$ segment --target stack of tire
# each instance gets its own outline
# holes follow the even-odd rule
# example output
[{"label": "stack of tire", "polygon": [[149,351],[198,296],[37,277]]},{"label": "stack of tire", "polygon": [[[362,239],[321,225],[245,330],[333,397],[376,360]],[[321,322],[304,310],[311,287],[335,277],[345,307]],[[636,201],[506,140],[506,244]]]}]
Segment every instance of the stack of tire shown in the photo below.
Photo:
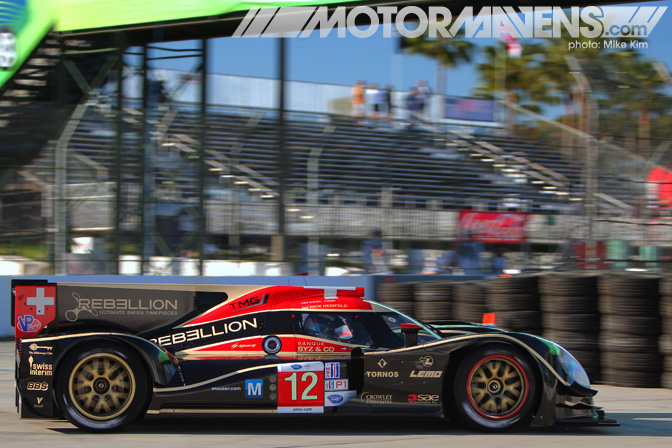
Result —
[{"label": "stack of tire", "polygon": [[542,314],[543,337],[559,344],[571,353],[583,366],[592,382],[600,381],[600,353],[599,342],[600,320],[598,305],[598,276],[594,274],[566,272],[568,273],[554,273],[542,276],[539,280],[539,289],[541,294],[540,303]]},{"label": "stack of tire", "polygon": [[538,284],[538,275],[521,275],[512,277],[494,277],[484,282],[487,289],[486,302],[487,312],[496,313],[496,325],[502,329],[539,335],[542,333],[541,314],[539,301]]},{"label": "stack of tire", "polygon": [[414,317],[422,321],[428,321],[447,320],[452,318],[452,295],[454,282],[440,281],[430,281],[428,282],[420,282],[415,285],[414,294]]},{"label": "stack of tire", "polygon": [[660,287],[661,296],[660,301],[660,311],[662,323],[662,333],[659,339],[659,350],[663,358],[663,372],[661,378],[661,386],[667,388],[672,388],[672,278],[668,277],[661,280]]},{"label": "stack of tire", "polygon": [[377,300],[382,303],[410,316],[414,317],[414,296],[415,282],[391,282],[389,283],[382,283],[378,286],[377,293]]},{"label": "stack of tire", "polygon": [[662,360],[658,344],[661,331],[661,322],[659,310],[659,288],[660,278],[656,276],[619,273],[609,273],[601,276],[599,280],[599,308],[602,314],[600,339],[602,378],[603,383],[626,387],[660,387]]},{"label": "stack of tire", "polygon": [[486,311],[486,289],[483,283],[479,282],[461,282],[455,284],[453,291],[452,315],[454,319],[467,322],[474,322],[478,323],[482,322],[483,315]]}]

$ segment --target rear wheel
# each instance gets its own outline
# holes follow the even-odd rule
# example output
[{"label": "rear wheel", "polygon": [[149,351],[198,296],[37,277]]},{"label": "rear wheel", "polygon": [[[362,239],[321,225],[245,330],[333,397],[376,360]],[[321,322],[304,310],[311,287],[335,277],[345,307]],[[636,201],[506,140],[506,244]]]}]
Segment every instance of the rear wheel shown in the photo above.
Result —
[{"label": "rear wheel", "polygon": [[113,431],[122,428],[136,419],[144,412],[148,396],[148,378],[141,359],[134,353],[115,344],[104,347],[90,348],[71,354],[62,364],[57,381],[57,399],[62,411],[70,422],[84,430],[99,432]]},{"label": "rear wheel", "polygon": [[466,356],[460,364],[454,378],[453,387],[455,411],[454,416],[463,423],[476,429],[488,431],[500,431],[529,421],[536,398],[537,392],[534,367],[525,354],[513,347],[501,345],[478,347]]}]

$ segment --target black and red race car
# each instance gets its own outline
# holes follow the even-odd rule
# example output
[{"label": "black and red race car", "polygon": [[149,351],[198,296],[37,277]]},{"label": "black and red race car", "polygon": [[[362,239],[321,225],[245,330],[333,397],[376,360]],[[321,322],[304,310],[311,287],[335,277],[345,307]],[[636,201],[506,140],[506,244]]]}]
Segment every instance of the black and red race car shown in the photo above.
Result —
[{"label": "black and red race car", "polygon": [[493,432],[522,424],[549,426],[557,423],[614,424],[592,403],[594,394],[585,371],[567,351],[552,342],[533,336],[465,322],[421,323],[379,303],[363,300],[363,288],[315,288],[291,286],[254,286],[54,283],[36,280],[13,281],[14,319],[17,341],[17,406],[21,417],[51,418],[63,416],[80,428],[91,431],[114,431],[148,414],[180,413],[291,414],[425,414],[459,421],[474,428]]}]

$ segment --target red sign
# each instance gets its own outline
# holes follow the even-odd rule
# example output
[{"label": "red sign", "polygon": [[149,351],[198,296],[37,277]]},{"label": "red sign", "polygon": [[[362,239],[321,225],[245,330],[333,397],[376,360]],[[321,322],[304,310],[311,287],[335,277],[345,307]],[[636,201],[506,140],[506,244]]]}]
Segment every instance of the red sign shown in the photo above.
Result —
[{"label": "red sign", "polygon": [[309,362],[303,363],[282,364],[278,366],[278,413],[324,413],[325,382],[324,379],[324,366],[322,362]]},{"label": "red sign", "polygon": [[17,286],[15,294],[16,295],[15,308],[15,336],[21,338],[37,336],[43,328],[54,320],[56,316],[56,286]]},{"label": "red sign", "polygon": [[485,242],[502,243],[523,243],[526,239],[526,232],[527,214],[516,212],[485,212],[481,211],[461,210],[459,214],[458,228],[460,237],[465,238],[469,236],[474,239]]}]

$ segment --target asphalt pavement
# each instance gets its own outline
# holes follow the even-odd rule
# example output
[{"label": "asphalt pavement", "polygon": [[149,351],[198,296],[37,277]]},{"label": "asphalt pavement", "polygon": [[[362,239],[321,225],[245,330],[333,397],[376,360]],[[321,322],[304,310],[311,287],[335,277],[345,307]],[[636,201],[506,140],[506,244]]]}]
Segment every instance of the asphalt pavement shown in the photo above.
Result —
[{"label": "asphalt pavement", "polygon": [[430,419],[421,420],[344,418],[336,419],[295,416],[285,418],[278,416],[239,418],[229,416],[220,418],[182,417],[151,417],[112,434],[93,434],[82,432],[66,421],[19,419],[14,404],[14,352],[13,341],[0,341],[0,445],[4,447],[58,448],[87,447],[183,447],[195,448],[212,447],[241,448],[305,448],[310,447],[361,448],[478,447],[566,447],[615,448],[622,447],[655,448],[672,448],[672,389],[624,388],[597,384],[596,403],[604,408],[608,417],[619,421],[619,427],[580,427],[536,429],[523,428],[507,433],[485,434],[467,430],[453,423]]}]

